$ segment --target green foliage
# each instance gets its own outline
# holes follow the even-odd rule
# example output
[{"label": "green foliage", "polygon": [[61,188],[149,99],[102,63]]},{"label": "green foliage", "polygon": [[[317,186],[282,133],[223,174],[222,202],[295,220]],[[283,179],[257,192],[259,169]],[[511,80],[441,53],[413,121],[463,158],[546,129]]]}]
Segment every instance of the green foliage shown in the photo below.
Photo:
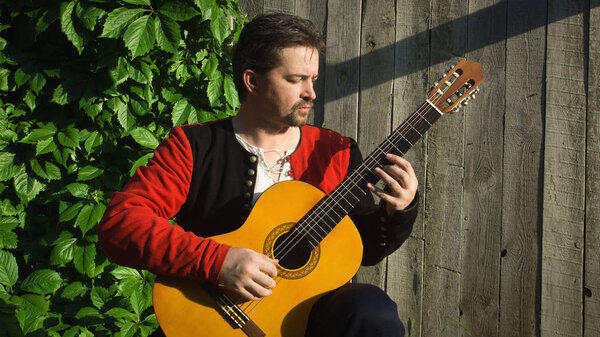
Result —
[{"label": "green foliage", "polygon": [[112,193],[120,189],[135,170],[152,156],[152,151],[175,125],[201,122],[232,115],[239,105],[231,74],[230,51],[243,22],[235,0],[22,0],[0,0],[0,327],[0,336],[148,336],[158,325],[152,309],[151,292],[154,275],[112,264],[98,247],[96,229]]}]

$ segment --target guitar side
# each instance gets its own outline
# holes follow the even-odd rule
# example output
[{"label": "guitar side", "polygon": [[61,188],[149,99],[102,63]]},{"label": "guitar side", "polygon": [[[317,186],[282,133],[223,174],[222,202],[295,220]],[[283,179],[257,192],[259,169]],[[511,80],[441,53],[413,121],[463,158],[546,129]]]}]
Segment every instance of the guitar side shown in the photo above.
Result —
[{"label": "guitar side", "polygon": [[[362,245],[359,233],[350,219],[346,216],[321,242],[312,252],[310,260],[304,266],[294,269],[286,269],[278,266],[277,284],[271,295],[256,301],[239,303],[249,317],[267,336],[296,337],[303,337],[310,309],[316,300],[325,293],[346,283],[355,275],[362,259]],[[256,203],[244,225],[236,231],[212,237],[214,240],[237,247],[245,247],[269,255],[273,245],[274,238],[301,219],[324,195],[322,191],[308,184],[298,181],[287,181],[276,184],[263,193]],[[153,295],[155,312],[162,329],[168,337],[200,335],[205,336],[242,337],[247,335],[240,329],[233,327],[215,307],[215,301],[203,288],[200,282],[159,276],[155,283]]]}]

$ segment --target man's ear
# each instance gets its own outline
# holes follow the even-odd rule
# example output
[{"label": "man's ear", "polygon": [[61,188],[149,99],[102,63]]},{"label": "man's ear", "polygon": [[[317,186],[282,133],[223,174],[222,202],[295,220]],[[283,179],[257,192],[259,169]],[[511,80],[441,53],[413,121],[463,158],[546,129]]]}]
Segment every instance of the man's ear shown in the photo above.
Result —
[{"label": "man's ear", "polygon": [[247,92],[251,94],[256,92],[257,88],[257,75],[254,71],[250,69],[245,69],[242,75],[243,82]]}]

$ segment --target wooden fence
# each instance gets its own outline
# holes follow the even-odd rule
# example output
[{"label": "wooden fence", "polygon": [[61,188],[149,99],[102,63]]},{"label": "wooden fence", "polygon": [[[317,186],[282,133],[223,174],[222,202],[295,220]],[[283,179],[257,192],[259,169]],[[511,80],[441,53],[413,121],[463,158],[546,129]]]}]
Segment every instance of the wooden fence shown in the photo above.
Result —
[{"label": "wooden fence", "polygon": [[408,155],[420,179],[421,211],[412,235],[399,251],[377,266],[362,269],[356,279],[381,286],[397,301],[400,315],[413,336],[437,336],[450,323],[442,336],[467,336],[465,330],[453,322],[459,322],[474,336],[600,336],[600,0],[362,0],[241,0],[241,7],[251,16],[265,12],[285,12],[309,18],[326,33],[328,52],[321,64],[313,122],[355,138],[366,154],[423,102],[431,86],[450,65],[463,58],[481,63],[486,77],[481,94],[462,112],[442,117]]}]

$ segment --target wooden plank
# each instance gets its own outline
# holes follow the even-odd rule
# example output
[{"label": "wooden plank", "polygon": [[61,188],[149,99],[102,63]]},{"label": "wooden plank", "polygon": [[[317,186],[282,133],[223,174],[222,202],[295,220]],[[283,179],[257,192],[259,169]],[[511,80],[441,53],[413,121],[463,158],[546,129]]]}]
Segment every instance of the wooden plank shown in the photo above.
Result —
[{"label": "wooden plank", "polygon": [[328,1],[327,30],[326,36],[328,51],[324,76],[325,82],[325,103],[324,126],[348,136],[356,138],[357,134],[358,102],[358,97],[360,41],[358,38],[360,34],[361,0],[350,0],[348,1]]},{"label": "wooden plank", "polygon": [[480,62],[488,81],[484,82],[481,93],[466,112],[464,200],[463,211],[464,219],[462,231],[463,239],[461,246],[462,267],[461,274],[461,307],[463,314],[461,321],[475,336],[498,336],[500,271],[500,242],[502,226],[502,188],[503,130],[505,106],[505,65],[506,3],[498,0],[469,0],[469,11],[478,15],[469,18],[469,45],[483,46],[479,49],[469,52],[468,58]]},{"label": "wooden plank", "polygon": [[549,19],[547,45],[546,76],[546,114],[544,160],[544,181],[549,183],[544,183],[543,202],[542,266],[541,303],[541,336],[581,336],[583,331],[583,259],[585,200],[585,160],[586,102],[585,74],[584,9],[586,1],[570,1],[550,0],[548,4]]},{"label": "wooden plank", "polygon": [[[323,34],[326,32],[327,8],[327,1],[317,0],[296,0],[295,7],[295,14],[303,18],[310,20],[315,26],[317,30]],[[309,124],[320,126],[323,124],[324,118],[324,107],[325,103],[324,99],[325,95],[325,83],[324,76],[320,76],[320,77],[315,84],[314,88],[317,98],[314,103],[313,112],[309,119]],[[319,63],[320,75],[324,75],[326,64],[326,56],[322,56]]]},{"label": "wooden plank", "polygon": [[295,0],[264,0],[264,5],[263,9],[264,13],[280,13],[295,14]]},{"label": "wooden plank", "polygon": [[[360,85],[359,104],[358,144],[364,154],[368,154],[384,140],[391,130],[392,95],[393,91],[393,81],[380,81],[394,71],[395,16],[395,5],[394,0],[380,0],[376,2],[363,2],[362,15],[360,69],[359,81]],[[386,268],[386,259],[379,266],[362,268],[357,275],[357,282],[374,284],[385,290]]]},{"label": "wooden plank", "polygon": [[587,159],[586,186],[586,203],[584,267],[584,336],[600,336],[600,287],[600,236],[600,185],[600,108],[598,104],[600,99],[600,0],[590,0],[590,9],[589,49],[588,88],[587,139],[586,155]]},{"label": "wooden plank", "polygon": [[506,55],[506,98],[502,200],[502,219],[500,311],[499,334],[503,336],[535,336],[539,330],[537,300],[539,293],[538,247],[539,233],[538,229],[541,225],[540,198],[542,194],[541,179],[543,136],[543,74],[545,59],[545,29],[547,6],[547,0],[522,1],[508,0]]},{"label": "wooden plank", "polygon": [[387,274],[386,291],[391,298],[397,303],[399,316],[404,324],[408,335],[408,331],[411,331],[411,336],[415,337],[420,336],[421,310],[421,302],[423,282],[423,240],[419,238],[409,237],[405,243],[400,247],[398,251],[388,258],[388,267]]},{"label": "wooden plank", "polygon": [[[422,327],[421,336],[437,336],[447,323],[459,320],[460,258],[463,182],[464,112],[448,116],[443,116],[430,130],[427,137],[427,167],[423,190],[425,199],[424,212],[424,257]],[[468,12],[468,3],[463,1],[438,0],[431,3],[431,36],[430,73],[429,84],[439,80],[441,74],[448,70],[449,63],[456,63],[467,50],[467,27],[465,18]],[[444,336],[460,336],[457,331],[450,331]]]},{"label": "wooden plank", "polygon": [[[398,0],[396,4],[396,32],[392,121],[393,128],[397,127],[426,99],[429,86],[428,79],[429,57],[429,21],[430,5],[428,1]],[[410,161],[419,180],[420,202],[419,213],[410,238],[400,249],[388,258],[388,271],[386,288],[388,293],[398,304],[400,317],[411,332],[413,336],[421,336],[422,316],[423,268],[424,243],[423,237],[425,194],[423,189],[425,180],[426,136],[403,157]]]}]

